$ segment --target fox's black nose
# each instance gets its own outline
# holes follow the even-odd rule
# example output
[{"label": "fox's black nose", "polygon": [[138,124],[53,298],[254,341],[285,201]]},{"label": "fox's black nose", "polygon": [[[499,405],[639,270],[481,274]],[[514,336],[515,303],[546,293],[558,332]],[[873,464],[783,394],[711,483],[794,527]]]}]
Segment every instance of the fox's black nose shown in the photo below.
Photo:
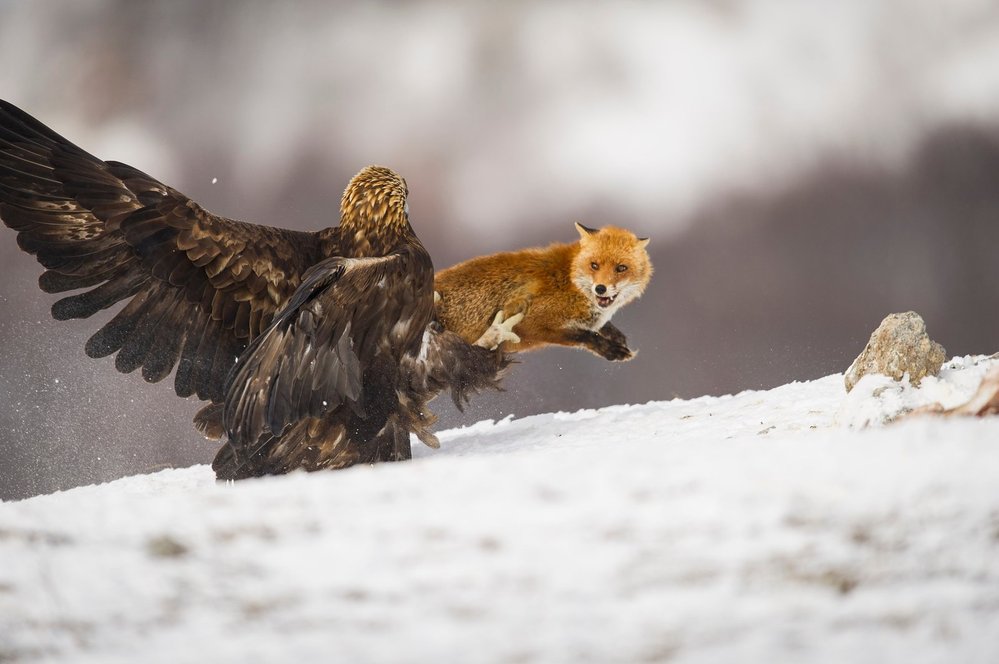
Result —
[{"label": "fox's black nose", "polygon": [[606,291],[606,286],[602,284],[597,284],[594,289],[597,295],[604,295]]}]

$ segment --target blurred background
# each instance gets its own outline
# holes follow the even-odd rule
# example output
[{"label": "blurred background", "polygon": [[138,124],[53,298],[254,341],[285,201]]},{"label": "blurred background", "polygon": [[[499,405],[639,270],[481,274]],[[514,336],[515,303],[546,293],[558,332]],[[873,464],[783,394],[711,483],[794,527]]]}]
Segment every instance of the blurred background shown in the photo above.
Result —
[{"label": "blurred background", "polygon": [[[479,254],[576,239],[572,223],[621,225],[649,237],[656,274],[644,297],[614,317],[640,355],[634,362],[614,365],[584,351],[550,349],[523,355],[500,393],[483,394],[461,415],[444,398],[435,402],[443,428],[494,418],[766,388],[844,371],[886,313],[916,309],[951,356],[999,351],[999,4],[989,0],[846,0],[836,3],[720,0],[689,2],[311,2],[74,0],[0,0],[0,94],[101,158],[125,161],[178,188],[216,213],[270,225],[313,230],[336,223],[339,198],[347,179],[369,162],[389,165],[408,178],[413,225],[440,268]],[[177,464],[209,463],[216,449],[189,425],[199,403],[174,397],[171,380],[154,385],[115,372],[112,360],[88,360],[82,345],[106,319],[55,323],[47,312],[55,299],[35,286],[41,267],[16,248],[14,232],[0,227],[0,498],[10,499]]]}]

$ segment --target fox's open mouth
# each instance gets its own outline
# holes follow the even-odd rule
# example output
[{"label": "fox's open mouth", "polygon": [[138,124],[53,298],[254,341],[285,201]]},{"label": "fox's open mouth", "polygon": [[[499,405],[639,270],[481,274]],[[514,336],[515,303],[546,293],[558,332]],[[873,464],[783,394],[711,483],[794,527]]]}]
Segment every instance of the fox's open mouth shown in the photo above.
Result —
[{"label": "fox's open mouth", "polygon": [[611,305],[616,297],[617,296],[596,296],[597,303],[601,308],[605,308]]}]

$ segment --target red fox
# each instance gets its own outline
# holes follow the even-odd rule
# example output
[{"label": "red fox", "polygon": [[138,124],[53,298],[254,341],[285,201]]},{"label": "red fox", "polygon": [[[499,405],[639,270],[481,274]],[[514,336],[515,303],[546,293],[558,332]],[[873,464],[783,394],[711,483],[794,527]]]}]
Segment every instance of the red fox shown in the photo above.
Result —
[{"label": "red fox", "polygon": [[445,328],[457,333],[470,343],[487,344],[491,335],[507,351],[526,351],[553,344],[584,348],[611,361],[631,360],[635,353],[628,347],[625,335],[608,321],[616,311],[642,294],[650,280],[653,270],[646,248],[650,239],[637,237],[629,231],[610,226],[595,230],[576,223],[581,240],[570,244],[557,243],[545,248],[531,248],[475,258],[439,272],[435,277],[435,289],[439,294],[438,315]]}]

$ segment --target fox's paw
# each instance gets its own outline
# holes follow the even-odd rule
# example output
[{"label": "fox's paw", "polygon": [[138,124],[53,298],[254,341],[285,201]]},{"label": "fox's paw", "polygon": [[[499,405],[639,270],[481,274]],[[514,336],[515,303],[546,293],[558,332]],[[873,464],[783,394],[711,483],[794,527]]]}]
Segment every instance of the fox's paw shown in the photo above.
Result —
[{"label": "fox's paw", "polygon": [[475,343],[475,345],[492,350],[496,349],[499,345],[505,342],[520,343],[520,337],[513,332],[513,328],[523,319],[524,313],[517,313],[505,319],[502,309],[496,314],[492,323],[486,331]]},{"label": "fox's paw", "polygon": [[637,355],[637,351],[630,350],[626,345],[608,340],[608,343],[600,348],[599,354],[606,359],[610,361],[628,361],[632,359]]}]

